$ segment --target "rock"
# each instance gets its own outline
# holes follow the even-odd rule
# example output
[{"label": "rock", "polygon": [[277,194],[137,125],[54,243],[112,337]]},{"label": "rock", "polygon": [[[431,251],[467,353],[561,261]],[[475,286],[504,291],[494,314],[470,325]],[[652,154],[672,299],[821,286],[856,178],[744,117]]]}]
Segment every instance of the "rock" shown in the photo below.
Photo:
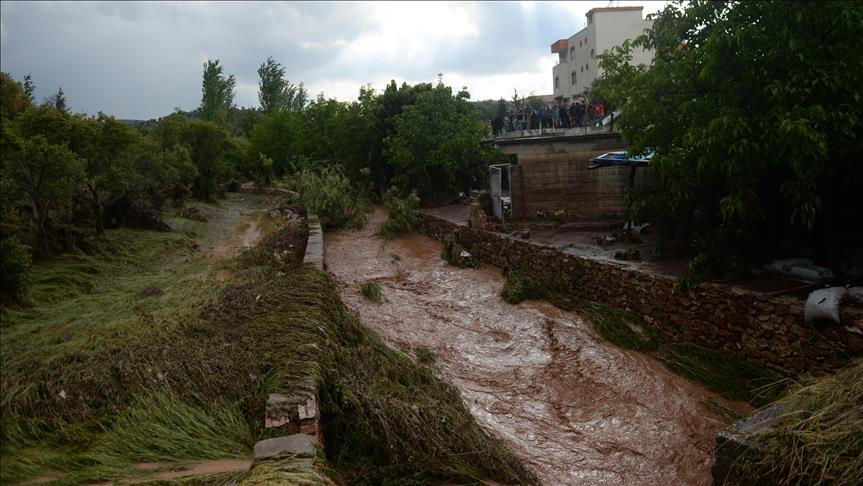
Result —
[{"label": "rock", "polygon": [[468,222],[468,226],[472,228],[483,229],[487,222],[487,218],[485,213],[482,209],[479,203],[472,203],[470,207],[469,217]]},{"label": "rock", "polygon": [[620,260],[640,261],[640,253],[639,249],[635,248],[627,248],[626,250],[622,250],[618,251],[614,254],[614,258]]},{"label": "rock", "polygon": [[265,426],[267,428],[277,428],[289,423],[291,418],[290,408],[293,403],[287,396],[278,393],[274,393],[269,395],[267,400]]},{"label": "rock", "polygon": [[315,395],[304,393],[290,396],[278,393],[273,393],[268,396],[266,409],[265,428],[277,428],[292,422],[299,425],[302,421],[316,418],[318,412]]},{"label": "rock", "polygon": [[285,452],[300,456],[304,456],[315,457],[316,445],[314,438],[305,434],[294,434],[289,436],[285,436],[268,439],[257,442],[254,446],[254,459],[261,459],[275,456]]}]

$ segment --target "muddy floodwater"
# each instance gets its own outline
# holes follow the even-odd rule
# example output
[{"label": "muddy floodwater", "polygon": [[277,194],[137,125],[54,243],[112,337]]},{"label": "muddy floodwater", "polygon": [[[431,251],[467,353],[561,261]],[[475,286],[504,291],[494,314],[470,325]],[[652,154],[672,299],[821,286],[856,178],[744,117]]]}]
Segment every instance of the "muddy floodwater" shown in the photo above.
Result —
[{"label": "muddy floodwater", "polygon": [[[630,485],[709,484],[715,433],[725,425],[706,409],[704,402],[711,399],[728,407],[741,409],[669,371],[651,357],[619,349],[601,340],[577,313],[562,311],[545,302],[533,301],[515,305],[507,304],[498,296],[504,283],[500,268],[486,267],[476,270],[451,267],[440,259],[441,243],[417,234],[399,238],[386,245],[374,233],[383,218],[379,211],[364,230],[329,233],[325,236],[325,263],[340,286],[344,302],[359,314],[364,324],[378,332],[387,343],[409,353],[426,346],[437,354],[436,365],[444,377],[456,385],[477,421],[499,438],[539,476],[543,484]],[[363,298],[359,286],[369,279],[380,283],[386,301],[380,305]]]}]

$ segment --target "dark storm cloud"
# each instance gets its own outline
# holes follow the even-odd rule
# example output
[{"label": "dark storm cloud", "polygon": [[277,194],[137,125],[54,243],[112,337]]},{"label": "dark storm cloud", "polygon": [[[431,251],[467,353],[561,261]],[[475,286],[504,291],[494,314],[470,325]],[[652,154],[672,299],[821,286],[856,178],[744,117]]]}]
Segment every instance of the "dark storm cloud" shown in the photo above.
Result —
[{"label": "dark storm cloud", "polygon": [[433,80],[438,72],[445,73],[445,81],[454,85],[467,84],[476,98],[507,96],[513,87],[550,92],[549,45],[558,38],[567,37],[583,26],[585,10],[608,2],[543,3],[407,4],[326,3],[226,3],[144,3],[2,2],[0,21],[0,67],[18,80],[32,72],[39,100],[52,95],[61,85],[73,110],[93,113],[101,110],[123,118],[146,118],[162,116],[177,107],[190,110],[199,104],[201,65],[207,58],[220,59],[227,72],[237,76],[237,105],[256,106],[257,66],[270,55],[285,65],[290,81],[304,82],[315,95],[319,90],[341,99],[353,99],[362,84],[373,83],[378,87],[391,77],[412,82]]}]

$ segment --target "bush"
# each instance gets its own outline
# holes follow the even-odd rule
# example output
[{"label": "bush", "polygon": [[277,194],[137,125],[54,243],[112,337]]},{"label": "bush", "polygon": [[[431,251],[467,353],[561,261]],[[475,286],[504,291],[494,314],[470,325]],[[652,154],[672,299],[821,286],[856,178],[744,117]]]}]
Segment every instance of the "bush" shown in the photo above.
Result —
[{"label": "bush", "polygon": [[383,300],[383,295],[381,287],[378,283],[369,281],[362,284],[361,289],[364,296],[370,300],[377,303],[381,303]]},{"label": "bush", "polygon": [[398,193],[395,188],[390,188],[384,197],[384,206],[388,214],[388,218],[386,222],[382,224],[379,233],[384,239],[388,240],[396,236],[408,233],[415,227],[417,221],[415,210],[419,207],[420,201],[415,192],[412,192],[404,197],[398,197]]},{"label": "bush", "polygon": [[28,281],[28,272],[31,262],[31,258],[26,246],[24,245],[14,235],[0,241],[0,265],[2,265],[2,269],[0,269],[0,294],[4,298],[18,299],[24,295]]},{"label": "bush", "polygon": [[501,293],[502,298],[508,303],[513,304],[517,304],[524,300],[529,300],[549,298],[550,293],[547,285],[536,278],[531,276],[526,272],[519,271],[510,269],[505,271],[506,280]]},{"label": "bush", "polygon": [[478,197],[478,201],[481,207],[485,214],[489,216],[493,215],[493,202],[490,193],[487,191],[483,191]]},{"label": "bush", "polygon": [[371,211],[371,207],[366,197],[354,188],[339,166],[315,171],[305,169],[298,174],[298,183],[303,203],[309,212],[318,215],[324,229],[354,229],[362,227],[366,222]]},{"label": "bush", "polygon": [[462,237],[458,230],[444,237],[443,241],[444,245],[441,257],[450,264],[462,268],[470,267],[475,269],[479,266],[478,261],[474,258],[466,251],[462,241]]}]

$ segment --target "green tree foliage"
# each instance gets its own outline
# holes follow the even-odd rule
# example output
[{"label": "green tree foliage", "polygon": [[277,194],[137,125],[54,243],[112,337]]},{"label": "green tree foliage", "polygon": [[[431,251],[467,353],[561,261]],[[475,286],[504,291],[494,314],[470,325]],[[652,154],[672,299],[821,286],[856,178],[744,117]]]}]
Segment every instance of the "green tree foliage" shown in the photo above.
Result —
[{"label": "green tree foliage", "polygon": [[51,210],[59,208],[69,203],[75,195],[75,187],[85,176],[80,158],[65,146],[50,143],[43,135],[37,135],[23,140],[14,134],[6,133],[4,137],[3,160],[4,158],[3,176],[11,182],[10,186],[19,192],[30,205],[38,242],[43,252],[48,253],[48,240],[51,221]]},{"label": "green tree foliage", "polygon": [[163,119],[150,133],[159,143],[163,150],[176,153],[178,147],[183,148],[188,154],[190,160],[195,169],[195,175],[192,185],[192,195],[197,198],[208,201],[216,200],[223,192],[222,183],[226,182],[233,166],[238,165],[245,155],[237,144],[226,131],[213,122],[192,119],[180,113],[175,113]]},{"label": "green tree foliage", "polygon": [[384,207],[387,213],[388,219],[380,226],[379,233],[384,239],[388,240],[400,235],[406,234],[413,230],[417,223],[417,218],[415,210],[419,208],[420,202],[414,191],[402,197],[393,186],[387,192],[384,197]]},{"label": "green tree foliage", "polygon": [[285,104],[285,97],[288,83],[285,77],[285,69],[271,57],[267,57],[269,58],[258,68],[257,72],[259,76],[259,92],[258,96],[262,113],[269,113],[275,110],[283,108]]},{"label": "green tree foliage", "polygon": [[57,93],[49,99],[49,105],[58,111],[65,113],[69,112],[68,111],[67,101],[63,91],[62,87],[59,87]]},{"label": "green tree foliage", "polygon": [[233,107],[235,80],[233,74],[225,77],[223,73],[223,66],[219,65],[219,60],[207,60],[203,65],[202,94],[201,104],[199,109],[202,119],[222,125],[226,124],[228,115]]},{"label": "green tree foliage", "polygon": [[35,104],[35,85],[32,80],[32,76],[29,72],[24,78],[23,88],[25,94],[30,102],[31,106]]},{"label": "green tree foliage", "polygon": [[529,108],[537,111],[541,109],[545,104],[541,97],[534,95],[530,95],[527,99],[527,104]]},{"label": "green tree foliage", "polygon": [[308,211],[316,214],[320,217],[322,226],[326,229],[355,228],[363,227],[371,211],[371,207],[365,195],[358,190],[342,172],[341,168],[337,166],[322,169],[318,171],[304,170],[298,174],[299,186],[302,193],[302,200]]},{"label": "green tree foliage", "polygon": [[417,194],[423,200],[452,194],[458,191],[466,191],[478,185],[490,160],[490,154],[479,145],[488,132],[477,110],[468,103],[468,94],[463,91],[453,97],[451,88],[439,83],[435,88],[417,94],[415,103],[405,107],[402,112],[394,117],[394,133],[385,140],[386,147],[385,154],[394,172],[392,182],[401,187],[417,190]]},{"label": "green tree foliage", "polygon": [[0,240],[0,296],[3,299],[17,299],[23,296],[26,289],[28,278],[28,271],[31,262],[31,258],[26,247],[19,241],[14,234],[8,237]]},{"label": "green tree foliage", "polygon": [[[642,38],[600,56],[600,64],[606,73],[596,91],[624,110],[620,126],[632,152],[656,151],[651,164],[665,183],[666,191],[659,204],[666,227],[681,237],[689,237],[700,256],[696,261],[706,271],[740,270],[762,258],[779,253],[781,248],[816,248],[826,264],[835,263],[845,251],[863,245],[859,223],[859,188],[863,186],[861,127],[863,70],[858,32],[863,19],[863,4],[847,2],[673,2],[656,15],[652,29]],[[643,72],[629,65],[632,49],[644,46],[656,50],[651,68]]]},{"label": "green tree foliage", "polygon": [[4,119],[13,118],[31,105],[30,99],[27,94],[25,88],[18,82],[13,79],[8,73],[0,72],[0,118]]},{"label": "green tree foliage", "polygon": [[302,83],[298,86],[291,84],[285,77],[285,68],[270,57],[258,68],[259,82],[259,100],[262,112],[270,113],[276,110],[301,111],[305,108],[307,101],[307,93]]}]

